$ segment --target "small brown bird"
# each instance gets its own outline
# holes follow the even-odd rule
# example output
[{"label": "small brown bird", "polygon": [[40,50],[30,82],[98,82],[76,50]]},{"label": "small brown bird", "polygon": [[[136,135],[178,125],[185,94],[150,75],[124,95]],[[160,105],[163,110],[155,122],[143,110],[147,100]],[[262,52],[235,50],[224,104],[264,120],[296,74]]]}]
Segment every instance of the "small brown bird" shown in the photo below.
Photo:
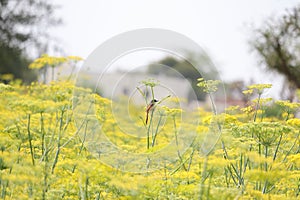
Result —
[{"label": "small brown bird", "polygon": [[156,99],[152,99],[148,106],[147,105],[146,114],[146,120],[145,122],[147,125],[148,121],[149,113],[154,107],[156,102],[158,102],[158,100]]}]

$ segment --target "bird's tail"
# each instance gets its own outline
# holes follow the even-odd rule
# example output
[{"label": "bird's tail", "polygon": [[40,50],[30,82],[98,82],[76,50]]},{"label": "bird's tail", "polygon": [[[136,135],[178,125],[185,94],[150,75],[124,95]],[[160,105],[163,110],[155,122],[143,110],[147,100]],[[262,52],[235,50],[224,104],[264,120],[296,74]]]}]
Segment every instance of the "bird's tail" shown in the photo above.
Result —
[{"label": "bird's tail", "polygon": [[145,122],[147,126],[148,120],[148,116],[149,112],[146,112],[146,121]]}]

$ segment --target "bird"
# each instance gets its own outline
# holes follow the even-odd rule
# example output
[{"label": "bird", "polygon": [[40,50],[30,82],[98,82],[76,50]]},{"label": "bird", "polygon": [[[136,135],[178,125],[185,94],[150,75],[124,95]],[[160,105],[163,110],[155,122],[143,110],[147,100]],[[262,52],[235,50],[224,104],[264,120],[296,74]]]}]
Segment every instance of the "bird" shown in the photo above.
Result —
[{"label": "bird", "polygon": [[156,99],[152,99],[148,106],[147,105],[146,114],[146,119],[145,123],[147,124],[148,122],[149,112],[154,109],[155,103],[159,101]]}]

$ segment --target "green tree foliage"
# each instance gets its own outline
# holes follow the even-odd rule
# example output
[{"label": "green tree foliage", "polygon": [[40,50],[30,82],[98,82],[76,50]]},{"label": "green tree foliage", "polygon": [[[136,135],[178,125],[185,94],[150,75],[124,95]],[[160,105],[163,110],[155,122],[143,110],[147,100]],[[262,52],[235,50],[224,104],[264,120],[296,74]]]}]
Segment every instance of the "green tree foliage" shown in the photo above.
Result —
[{"label": "green tree foliage", "polygon": [[[198,89],[197,84],[197,79],[202,77],[204,72],[206,79],[216,79],[217,73],[214,69],[213,65],[209,58],[206,54],[199,55],[195,55],[191,53],[187,53],[187,59],[179,59],[171,56],[167,56],[155,62],[151,63],[148,67],[148,73],[157,75],[161,74],[174,77],[180,78],[184,78],[190,81],[193,91],[189,91],[189,100],[194,100],[195,95],[197,100],[204,100],[206,95],[202,91]],[[193,66],[192,62],[193,63],[197,63],[197,66]]]},{"label": "green tree foliage", "polygon": [[45,0],[24,0],[20,1],[12,0],[0,0],[0,74],[13,74],[15,78],[19,78],[30,81],[34,78],[33,74],[28,69],[28,65],[30,60],[28,54],[37,53],[41,50],[46,50],[46,42],[49,37],[46,32],[48,27],[59,24],[61,22],[54,17],[55,6]]},{"label": "green tree foliage", "polygon": [[262,63],[266,65],[270,69],[276,71],[285,76],[287,80],[291,83],[295,85],[295,87],[300,88],[300,56],[299,58],[300,50],[300,4],[292,9],[286,11],[284,14],[277,18],[270,18],[259,28],[254,29],[254,36],[250,43],[253,48],[260,58]]}]

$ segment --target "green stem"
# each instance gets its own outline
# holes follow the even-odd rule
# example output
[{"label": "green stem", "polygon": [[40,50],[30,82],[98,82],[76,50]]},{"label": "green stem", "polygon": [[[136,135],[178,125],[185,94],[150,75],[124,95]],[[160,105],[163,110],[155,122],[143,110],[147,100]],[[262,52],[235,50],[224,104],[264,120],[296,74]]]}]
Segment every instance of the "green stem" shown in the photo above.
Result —
[{"label": "green stem", "polygon": [[83,149],[85,140],[86,140],[86,134],[89,120],[88,122],[87,120],[84,132],[84,136],[82,141],[80,149],[79,154],[80,155]]},{"label": "green stem", "polygon": [[180,152],[178,148],[179,147],[178,142],[177,128],[176,123],[176,118],[174,114],[173,116],[173,124],[174,128],[175,140],[177,149],[177,153],[180,160],[180,162],[182,165],[185,171],[187,171],[187,169],[183,161],[183,159]]},{"label": "green stem", "polygon": [[153,137],[152,142],[152,147],[154,147],[156,139],[158,132],[159,127],[162,119],[162,115],[160,115],[159,120],[157,125],[156,130]]},{"label": "green stem", "polygon": [[239,186],[240,186],[244,184],[243,178],[240,176],[239,172],[233,164],[230,165],[232,169],[233,169],[235,174],[238,179],[238,183],[236,182],[238,187]]},{"label": "green stem", "polygon": [[187,170],[188,172],[190,170],[190,166],[192,162],[193,155],[194,155],[195,150],[194,148],[189,158],[187,158],[182,162],[180,164],[177,168],[170,173],[170,175],[172,175],[176,173],[188,160],[189,162],[189,166]]},{"label": "green stem", "polygon": [[[216,106],[213,100],[213,98],[210,92],[209,94],[208,92],[209,96],[212,106],[213,112],[215,116],[217,115],[217,111]],[[227,159],[229,158],[228,155],[225,144],[223,140],[224,139],[221,139],[221,143],[224,154],[224,158]],[[218,129],[221,135],[221,128],[222,130],[220,123],[221,122],[217,122],[218,126]]]},{"label": "green stem", "polygon": [[261,97],[261,94],[259,94],[258,99],[255,110],[253,121],[255,122],[256,120],[258,110]]},{"label": "green stem", "polygon": [[30,122],[31,116],[32,115],[28,114],[28,121],[27,128],[28,138],[30,149],[31,157],[33,166],[34,164],[35,166],[34,156],[32,144],[32,139],[30,129]]},{"label": "green stem", "polygon": [[213,98],[211,94],[212,93],[208,93],[212,106],[213,111],[214,115],[217,115],[217,111],[216,106],[213,100]]},{"label": "green stem", "polygon": [[152,86],[151,88],[152,100],[154,100],[154,91]]},{"label": "green stem", "polygon": [[44,173],[43,188],[42,199],[45,200],[46,198],[46,194],[48,190],[48,174],[47,170],[48,166],[48,153],[46,153],[44,163]]},{"label": "green stem", "polygon": [[45,138],[44,125],[43,111],[42,113],[41,111],[40,116],[40,122],[41,126],[40,129],[41,135],[42,149],[42,156],[44,155],[45,147],[45,140],[44,142]]},{"label": "green stem", "polygon": [[53,163],[51,171],[52,175],[54,172],[54,170],[58,161],[59,153],[60,155],[61,146],[60,142],[63,126],[63,120],[64,112],[63,110],[61,111],[60,122],[58,135],[57,142],[57,149]]},{"label": "green stem", "polygon": [[178,141],[177,132],[176,119],[175,115],[173,115],[173,121],[174,131],[175,137],[176,145],[178,148]]},{"label": "green stem", "polygon": [[226,149],[225,144],[223,140],[221,140],[221,143],[224,154],[224,158],[227,159],[228,159],[228,154]]},{"label": "green stem", "polygon": [[151,148],[150,147],[150,128],[153,126],[151,126],[153,122],[152,123],[154,110],[153,108],[151,111],[151,114],[149,124],[147,131],[147,149]]},{"label": "green stem", "polygon": [[89,178],[87,175],[85,182],[85,199],[89,199],[88,196],[88,188],[89,182]]},{"label": "green stem", "polygon": [[204,183],[207,178],[207,174],[206,170],[207,172],[207,166],[208,158],[206,155],[205,158],[203,168],[201,175],[201,179],[200,190],[200,199],[204,199],[202,197],[204,193]]},{"label": "green stem", "polygon": [[280,137],[275,150],[273,158],[273,161],[275,161],[279,147],[280,146],[283,134],[282,132],[280,136]]},{"label": "green stem", "polygon": [[140,92],[140,93],[143,97],[145,101],[145,102],[147,106],[147,98],[144,92],[138,87],[135,88]]},{"label": "green stem", "polygon": [[299,135],[300,133],[298,133],[296,138],[293,144],[285,156],[282,162],[285,162],[288,156],[291,152],[294,147],[298,141]]},{"label": "green stem", "polygon": [[[265,158],[269,157],[268,156],[268,146],[265,146]],[[265,171],[268,171],[268,165],[266,160],[265,163]]]},{"label": "green stem", "polygon": [[192,153],[190,154],[189,163],[188,161],[188,166],[187,170],[189,171],[192,163],[194,153],[196,149],[194,148],[193,147]]},{"label": "green stem", "polygon": [[22,138],[21,139],[21,142],[19,143],[17,148],[18,152],[17,165],[20,161],[20,154],[21,148],[23,141],[22,137],[21,136],[21,132],[20,128],[16,123],[15,125],[18,131],[18,137]]},{"label": "green stem", "polygon": [[267,190],[268,182],[268,180],[265,180],[264,186],[262,190],[262,193],[265,194]]},{"label": "green stem", "polygon": [[209,182],[206,194],[206,199],[209,199],[210,190],[211,186],[212,177],[213,173],[210,173],[209,176]]},{"label": "green stem", "polygon": [[166,163],[164,163],[164,174],[165,178],[163,179],[165,179],[164,183],[166,194],[166,196],[169,195],[168,188],[168,183],[167,170]]},{"label": "green stem", "polygon": [[233,171],[232,173],[231,165],[230,165],[228,166],[227,167],[228,172],[229,171],[231,179],[233,180],[235,185],[238,186],[238,183],[235,177],[234,175],[233,177]]},{"label": "green stem", "polygon": [[288,107],[287,114],[285,121],[287,121],[289,118],[290,112],[291,112],[289,108]]}]

